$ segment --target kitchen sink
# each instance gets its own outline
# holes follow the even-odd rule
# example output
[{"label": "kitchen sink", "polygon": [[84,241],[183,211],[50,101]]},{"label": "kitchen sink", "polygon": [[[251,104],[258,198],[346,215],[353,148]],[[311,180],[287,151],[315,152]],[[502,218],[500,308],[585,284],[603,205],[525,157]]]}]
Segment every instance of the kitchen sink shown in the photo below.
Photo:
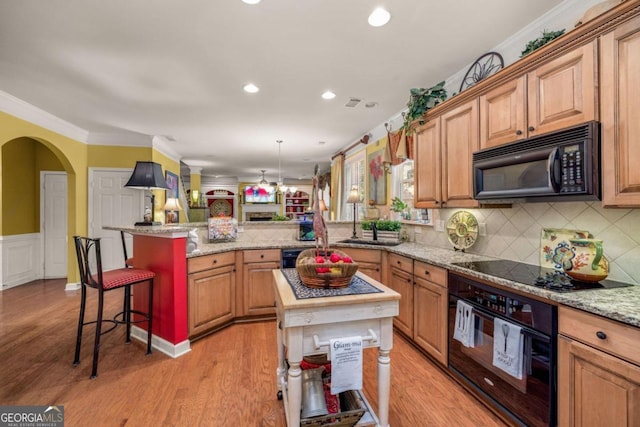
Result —
[{"label": "kitchen sink", "polygon": [[346,239],[336,242],[339,243],[343,243],[364,244],[368,245],[387,246],[394,246],[399,245],[403,241],[390,241],[374,240],[370,240],[355,238]]}]

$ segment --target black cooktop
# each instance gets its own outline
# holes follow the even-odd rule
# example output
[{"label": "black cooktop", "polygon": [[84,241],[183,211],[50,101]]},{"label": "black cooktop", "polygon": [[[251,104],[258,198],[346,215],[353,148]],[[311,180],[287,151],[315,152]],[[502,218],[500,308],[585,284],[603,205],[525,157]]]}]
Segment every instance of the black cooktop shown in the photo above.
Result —
[{"label": "black cooktop", "polygon": [[631,286],[630,284],[608,280],[604,280],[599,282],[582,282],[574,280],[561,270],[556,270],[508,260],[491,260],[487,261],[477,261],[454,263],[452,264],[482,273],[512,281],[560,292],[566,292],[582,290],[615,288]]}]

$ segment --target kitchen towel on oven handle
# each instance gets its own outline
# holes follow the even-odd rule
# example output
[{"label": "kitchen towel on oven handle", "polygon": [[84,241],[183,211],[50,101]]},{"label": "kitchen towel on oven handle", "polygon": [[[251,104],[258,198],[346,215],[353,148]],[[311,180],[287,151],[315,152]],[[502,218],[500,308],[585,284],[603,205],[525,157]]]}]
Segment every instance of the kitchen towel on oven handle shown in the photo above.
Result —
[{"label": "kitchen towel on oven handle", "polygon": [[494,321],[493,346],[493,365],[518,379],[522,379],[523,375],[523,361],[524,339],[522,333],[522,328],[519,326],[496,317]]},{"label": "kitchen towel on oven handle", "polygon": [[460,299],[458,299],[456,307],[456,314],[453,338],[459,341],[464,347],[474,347],[475,343],[474,341],[475,317],[472,306]]}]

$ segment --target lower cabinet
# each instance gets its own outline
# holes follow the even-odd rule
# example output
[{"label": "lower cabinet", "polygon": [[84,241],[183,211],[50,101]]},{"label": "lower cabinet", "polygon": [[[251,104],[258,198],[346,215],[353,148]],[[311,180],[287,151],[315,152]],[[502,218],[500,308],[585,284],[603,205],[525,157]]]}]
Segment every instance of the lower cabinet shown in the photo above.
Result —
[{"label": "lower cabinet", "polygon": [[399,314],[394,319],[394,326],[399,330],[409,337],[413,339],[414,327],[414,278],[413,267],[414,261],[410,258],[390,253],[388,263],[389,268],[388,271],[389,277],[387,286],[400,294],[401,298],[399,304]]},{"label": "lower cabinet", "polygon": [[378,281],[382,281],[382,259],[383,251],[376,249],[345,248],[344,248],[340,249],[351,257],[359,265],[357,270]]},{"label": "lower cabinet", "polygon": [[275,292],[273,286],[273,279],[272,270],[280,268],[281,262],[281,249],[267,249],[265,250],[247,250],[243,251],[243,279],[242,316],[270,315],[275,313]]},{"label": "lower cabinet", "polygon": [[569,308],[559,307],[558,367],[558,426],[568,426],[595,427],[604,425],[617,426],[640,426],[640,356],[637,351],[637,344],[640,340],[640,329],[621,324],[593,315]]},{"label": "lower cabinet", "polygon": [[413,339],[415,343],[441,363],[446,366],[448,362],[447,328],[448,304],[447,270],[419,261],[414,261],[414,287],[413,302],[414,306],[413,333]]},{"label": "lower cabinet", "polygon": [[188,333],[190,337],[200,335],[216,327],[231,321],[235,317],[236,281],[235,251],[224,253],[188,259]]}]

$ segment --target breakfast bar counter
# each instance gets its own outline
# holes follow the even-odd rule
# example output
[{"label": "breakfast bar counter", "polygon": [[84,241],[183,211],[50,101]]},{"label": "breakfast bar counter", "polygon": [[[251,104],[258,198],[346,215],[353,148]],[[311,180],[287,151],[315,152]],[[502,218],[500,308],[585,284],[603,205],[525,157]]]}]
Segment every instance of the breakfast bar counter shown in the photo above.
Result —
[{"label": "breakfast bar counter", "polygon": [[[370,414],[377,426],[388,427],[390,380],[390,353],[393,343],[393,317],[398,315],[400,295],[382,284],[359,272],[355,276],[374,288],[373,292],[348,295],[333,295],[333,289],[327,289],[327,296],[318,295],[308,296],[296,291],[286,272],[295,268],[273,271],[276,301],[278,366],[277,371],[277,383],[284,400],[287,423],[290,427],[300,425],[302,378],[301,362],[305,355],[330,354],[329,341],[333,339],[355,336],[361,336],[363,347],[379,347],[378,360],[378,416]],[[325,289],[313,289],[321,293]]]}]

